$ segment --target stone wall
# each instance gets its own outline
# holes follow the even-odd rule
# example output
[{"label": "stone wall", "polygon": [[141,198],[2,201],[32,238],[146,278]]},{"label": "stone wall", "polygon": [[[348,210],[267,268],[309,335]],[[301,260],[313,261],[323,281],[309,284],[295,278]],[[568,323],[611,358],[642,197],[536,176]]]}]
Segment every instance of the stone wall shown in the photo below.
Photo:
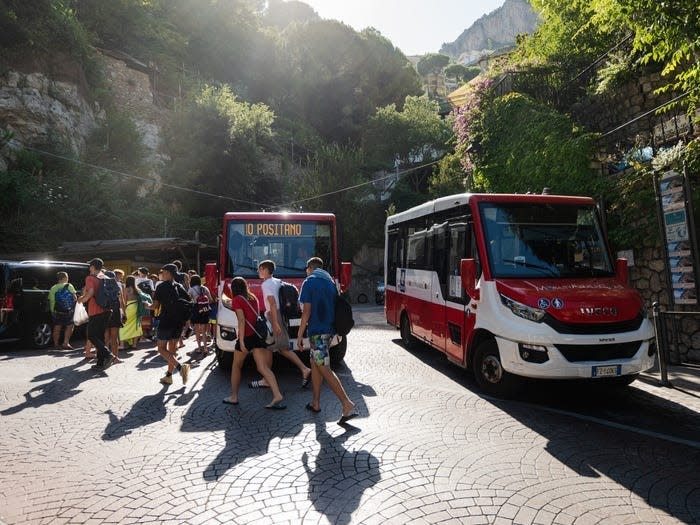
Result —
[{"label": "stone wall", "polygon": [[[664,260],[664,253],[661,247],[645,247],[634,251],[634,265],[629,272],[631,284],[639,290],[651,316],[651,305],[655,302],[660,303],[662,312],[672,311],[677,312],[698,312],[700,308],[670,304],[666,273],[666,264]],[[700,315],[680,315],[663,316],[666,320],[667,343],[670,353],[671,363],[680,363],[685,362],[700,363]]]}]

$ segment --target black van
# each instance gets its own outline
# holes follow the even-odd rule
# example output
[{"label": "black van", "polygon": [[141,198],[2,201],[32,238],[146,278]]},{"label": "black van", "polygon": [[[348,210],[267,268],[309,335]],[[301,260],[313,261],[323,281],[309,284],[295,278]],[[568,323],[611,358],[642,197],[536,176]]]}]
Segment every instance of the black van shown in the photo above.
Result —
[{"label": "black van", "polygon": [[69,282],[78,290],[82,289],[86,277],[89,273],[89,265],[84,263],[53,261],[0,261],[0,341],[22,341],[36,348],[46,348],[52,341],[52,323],[48,295],[50,288],[57,283],[57,272],[64,271],[69,275]]}]

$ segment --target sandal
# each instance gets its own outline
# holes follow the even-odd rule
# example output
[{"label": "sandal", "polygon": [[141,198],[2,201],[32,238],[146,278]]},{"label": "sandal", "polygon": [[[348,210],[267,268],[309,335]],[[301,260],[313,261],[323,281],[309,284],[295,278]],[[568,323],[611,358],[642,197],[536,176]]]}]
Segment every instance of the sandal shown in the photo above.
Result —
[{"label": "sandal", "polygon": [[269,386],[262,383],[262,380],[257,380],[249,383],[247,387],[255,389],[262,388],[269,388]]},{"label": "sandal", "polygon": [[303,377],[301,384],[301,387],[302,389],[307,387],[309,383],[311,376],[311,372],[309,372],[309,374]]}]

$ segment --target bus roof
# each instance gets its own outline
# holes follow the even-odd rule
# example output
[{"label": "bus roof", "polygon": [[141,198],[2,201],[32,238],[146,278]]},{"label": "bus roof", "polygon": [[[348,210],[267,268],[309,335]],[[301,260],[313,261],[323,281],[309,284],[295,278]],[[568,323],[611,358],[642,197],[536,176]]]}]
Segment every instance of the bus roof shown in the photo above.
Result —
[{"label": "bus roof", "polygon": [[387,218],[387,226],[395,224],[434,213],[479,202],[501,202],[505,203],[522,202],[526,203],[584,205],[595,205],[595,200],[589,197],[552,195],[546,194],[508,194],[486,193],[463,193],[439,198],[419,205],[391,216]]},{"label": "bus roof", "polygon": [[224,216],[224,220],[232,219],[255,220],[286,220],[299,221],[303,220],[307,221],[324,220],[334,220],[335,215],[331,213],[315,213],[287,212],[226,212]]}]

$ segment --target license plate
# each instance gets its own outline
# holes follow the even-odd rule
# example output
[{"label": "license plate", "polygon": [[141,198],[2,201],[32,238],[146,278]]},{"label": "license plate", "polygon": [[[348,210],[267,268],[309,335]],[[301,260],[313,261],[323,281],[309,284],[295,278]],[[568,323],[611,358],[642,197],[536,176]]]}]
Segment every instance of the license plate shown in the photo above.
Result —
[{"label": "license plate", "polygon": [[621,365],[608,365],[604,366],[592,366],[592,377],[615,377],[621,375]]}]

